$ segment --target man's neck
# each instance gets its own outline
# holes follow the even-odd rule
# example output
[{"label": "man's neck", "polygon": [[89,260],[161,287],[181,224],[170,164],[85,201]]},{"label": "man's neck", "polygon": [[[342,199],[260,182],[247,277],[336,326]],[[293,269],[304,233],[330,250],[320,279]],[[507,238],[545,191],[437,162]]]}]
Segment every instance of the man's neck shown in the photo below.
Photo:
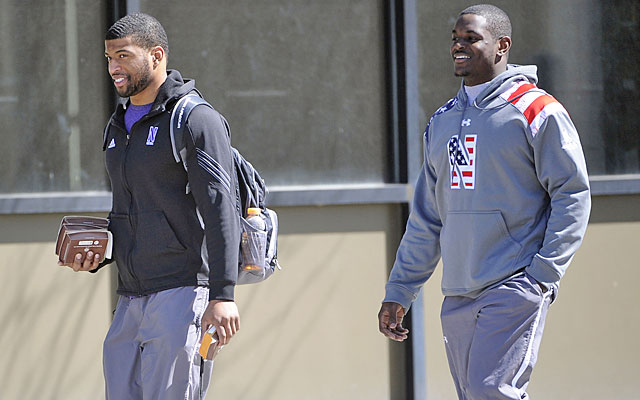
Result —
[{"label": "man's neck", "polygon": [[464,85],[473,87],[479,85],[484,84],[491,81],[496,77],[501,74],[507,71],[507,64],[498,64],[492,70],[491,74],[485,77],[480,81],[473,81],[469,82],[467,79],[463,78]]},{"label": "man's neck", "polygon": [[151,103],[153,103],[158,93],[160,88],[165,81],[168,75],[165,70],[164,73],[160,74],[150,82],[148,86],[143,90],[137,94],[130,97],[131,104],[138,105],[145,105]]}]

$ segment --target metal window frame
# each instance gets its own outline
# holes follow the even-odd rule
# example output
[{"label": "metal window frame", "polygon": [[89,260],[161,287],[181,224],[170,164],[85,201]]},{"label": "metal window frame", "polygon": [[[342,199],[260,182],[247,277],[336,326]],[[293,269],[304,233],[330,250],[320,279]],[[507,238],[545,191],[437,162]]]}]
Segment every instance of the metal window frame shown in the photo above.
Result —
[{"label": "metal window frame", "polygon": [[[412,197],[413,187],[407,184],[374,184],[359,184],[276,187],[269,188],[268,205],[272,207],[283,206],[311,206],[361,204],[383,204],[408,203]],[[110,191],[87,191],[82,192],[23,193],[0,195],[0,214],[74,213],[83,212],[110,212],[112,199]]]},{"label": "metal window frame", "polygon": [[[370,184],[346,184],[270,187],[268,205],[272,207],[291,206],[344,205],[353,204],[410,204],[413,193],[413,183],[372,183]],[[62,213],[87,212],[108,212],[111,208],[111,191],[81,191],[75,192],[20,193],[0,194],[0,215],[13,214]],[[640,193],[640,174],[594,176],[590,178],[592,196],[632,195]],[[412,173],[417,174],[420,168],[416,168]]]},{"label": "metal window frame", "polygon": [[640,174],[624,174],[622,175],[608,175],[594,176],[590,177],[591,194],[594,196],[623,195],[640,194]]},{"label": "metal window frame", "polygon": [[[418,176],[422,162],[422,139],[420,123],[418,65],[417,6],[415,0],[396,0],[387,2],[387,37],[390,92],[388,97],[390,101],[390,130],[393,140],[390,147],[393,151],[392,166],[394,182],[403,182],[411,186]],[[425,399],[427,395],[425,334],[423,297],[421,291],[418,298],[413,302],[410,313],[406,317],[407,325],[411,331],[405,356],[407,371],[405,385],[405,396],[409,399]],[[403,206],[403,226],[405,225],[410,211],[411,199],[407,199]]]}]

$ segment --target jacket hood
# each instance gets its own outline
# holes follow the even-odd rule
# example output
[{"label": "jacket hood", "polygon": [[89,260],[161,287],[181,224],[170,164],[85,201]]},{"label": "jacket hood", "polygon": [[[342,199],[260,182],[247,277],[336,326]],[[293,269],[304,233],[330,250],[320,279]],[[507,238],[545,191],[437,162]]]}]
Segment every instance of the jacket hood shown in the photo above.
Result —
[{"label": "jacket hood", "polygon": [[183,78],[177,70],[169,70],[167,72],[167,78],[161,86],[154,102],[153,109],[162,108],[166,109],[168,103],[175,101],[192,91],[195,90],[195,80],[187,78]]},{"label": "jacket hood", "polygon": [[[522,66],[513,64],[509,64],[506,71],[495,77],[490,83],[478,96],[474,102],[474,107],[484,108],[492,101],[497,98],[511,87],[516,82],[524,80],[534,84],[538,83],[537,68],[535,65],[530,65]],[[462,81],[460,89],[457,95],[459,107],[468,103],[467,95],[464,89],[464,81]],[[507,102],[502,100],[501,104]]]}]

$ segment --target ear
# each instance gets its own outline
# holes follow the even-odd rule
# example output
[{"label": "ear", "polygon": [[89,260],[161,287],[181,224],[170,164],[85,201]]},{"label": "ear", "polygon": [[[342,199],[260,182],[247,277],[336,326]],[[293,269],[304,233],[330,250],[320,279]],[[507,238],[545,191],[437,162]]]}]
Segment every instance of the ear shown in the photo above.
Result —
[{"label": "ear", "polygon": [[503,57],[504,56],[508,55],[512,42],[512,39],[508,36],[503,36],[498,39],[498,47],[497,56]]},{"label": "ear", "polygon": [[151,51],[151,55],[154,69],[160,65],[165,58],[165,54],[164,49],[160,46],[155,46]]}]

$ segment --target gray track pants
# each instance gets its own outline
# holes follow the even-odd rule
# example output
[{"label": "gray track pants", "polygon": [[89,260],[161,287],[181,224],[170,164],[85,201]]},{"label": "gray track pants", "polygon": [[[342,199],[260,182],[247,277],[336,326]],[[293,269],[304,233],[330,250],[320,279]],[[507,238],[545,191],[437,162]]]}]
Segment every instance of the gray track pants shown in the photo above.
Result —
[{"label": "gray track pants", "polygon": [[458,296],[445,297],[442,308],[441,317],[446,350],[450,368],[459,398],[467,400],[496,399],[529,399],[526,390],[532,370],[536,361],[544,326],[546,314],[550,303],[551,291],[543,293],[536,281],[527,274],[523,273],[485,292],[476,299]]},{"label": "gray track pants", "polygon": [[113,321],[105,340],[103,350],[103,363],[106,386],[106,398],[113,400],[140,400],[145,399],[188,400],[203,399],[209,384],[213,361],[203,361],[198,352],[200,333],[200,321],[208,302],[208,289],[203,287],[183,287],[163,291],[146,296],[133,298],[120,296]]}]

